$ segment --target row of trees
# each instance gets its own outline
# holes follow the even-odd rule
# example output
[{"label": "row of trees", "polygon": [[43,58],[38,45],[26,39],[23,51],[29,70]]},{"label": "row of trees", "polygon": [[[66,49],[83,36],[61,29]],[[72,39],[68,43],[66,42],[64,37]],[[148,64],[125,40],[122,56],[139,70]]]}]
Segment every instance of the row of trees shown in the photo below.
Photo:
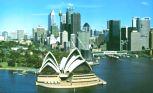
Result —
[{"label": "row of trees", "polygon": [[[16,42],[10,41],[3,42],[5,41],[1,42],[0,43],[0,62],[7,62],[9,67],[10,66],[16,67],[14,66],[21,67],[36,67],[34,68],[40,67],[42,60],[42,52],[38,50],[34,50],[39,46],[31,45],[29,46],[20,44]],[[10,48],[15,47],[20,48],[17,50],[13,50]],[[25,50],[23,49],[18,47],[27,47],[28,49],[29,50]]]},{"label": "row of trees", "polygon": [[[69,54],[58,50],[52,50],[45,46],[44,46],[37,44],[33,44],[28,46],[26,45],[22,45],[16,42],[10,41],[6,41],[8,42],[0,42],[0,62],[7,62],[8,64],[8,66],[17,67],[30,67],[39,68],[41,65],[44,57],[48,51],[52,51],[56,58],[58,62],[60,62],[63,56],[67,56]],[[21,48],[20,48],[17,50],[13,50],[10,48],[15,47],[20,47],[18,46],[26,47],[29,49],[25,50]]]}]

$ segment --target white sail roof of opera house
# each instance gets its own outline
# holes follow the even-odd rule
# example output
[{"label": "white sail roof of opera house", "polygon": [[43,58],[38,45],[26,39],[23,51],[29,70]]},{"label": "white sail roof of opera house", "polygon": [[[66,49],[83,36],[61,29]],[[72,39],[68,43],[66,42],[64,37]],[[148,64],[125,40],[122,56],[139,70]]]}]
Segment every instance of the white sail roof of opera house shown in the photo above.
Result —
[{"label": "white sail roof of opera house", "polygon": [[85,66],[87,66],[90,70],[91,72],[92,70],[92,69],[85,59],[83,58],[78,48],[74,48],[69,54],[67,57],[63,57],[59,65],[56,59],[52,53],[50,52],[48,52],[44,58],[41,66],[38,72],[39,73],[41,73],[43,69],[46,69],[44,68],[48,66],[50,67],[59,74],[63,73],[64,74],[73,72],[75,69],[83,64],[85,64]]}]

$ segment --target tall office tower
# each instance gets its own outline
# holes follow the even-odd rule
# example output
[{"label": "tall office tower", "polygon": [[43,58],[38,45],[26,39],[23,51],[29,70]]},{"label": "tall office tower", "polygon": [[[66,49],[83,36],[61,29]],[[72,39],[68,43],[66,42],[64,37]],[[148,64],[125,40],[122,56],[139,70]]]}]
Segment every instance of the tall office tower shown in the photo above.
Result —
[{"label": "tall office tower", "polygon": [[39,43],[44,43],[44,42],[47,37],[47,33],[44,27],[43,27],[39,25],[38,27],[32,29],[33,31],[33,38],[34,40],[32,41]]},{"label": "tall office tower", "polygon": [[138,31],[141,33],[142,43],[143,41],[142,45],[142,49],[149,49],[149,39],[150,25],[150,18],[142,18],[140,21],[140,25],[138,29]]},{"label": "tall office tower", "polygon": [[99,36],[99,34],[103,33],[95,29],[93,33],[93,36]]},{"label": "tall office tower", "polygon": [[86,22],[83,26],[83,31],[88,32],[90,31],[90,25],[87,23]]},{"label": "tall office tower", "polygon": [[66,11],[66,31],[68,31],[68,40],[70,41],[71,27],[71,15],[73,12],[73,6],[71,5],[69,5]]},{"label": "tall office tower", "polygon": [[66,14],[62,14],[62,20],[61,18],[62,24],[62,31],[66,30]]},{"label": "tall office tower", "polygon": [[26,33],[24,36],[24,40],[28,40],[28,35]]},{"label": "tall office tower", "polygon": [[120,35],[120,20],[110,20],[108,21],[109,33],[109,40],[107,49],[109,50],[120,51],[120,38],[121,40]]},{"label": "tall office tower", "polygon": [[127,50],[128,48],[128,27],[122,27],[121,30],[121,50]]},{"label": "tall office tower", "polygon": [[104,38],[106,39],[104,39],[107,44],[109,41],[109,29],[104,29],[103,32],[104,34]]},{"label": "tall office tower", "polygon": [[24,30],[17,30],[17,39],[19,40],[23,40],[24,38]]},{"label": "tall office tower", "polygon": [[78,32],[78,48],[84,50],[89,50],[89,43],[90,33],[89,32],[81,31],[82,32]]},{"label": "tall office tower", "polygon": [[141,35],[137,30],[133,30],[130,34],[129,41],[130,51],[141,51],[142,50],[141,45],[142,42],[141,41],[142,38],[140,37]]},{"label": "tall office tower", "polygon": [[83,31],[91,33],[90,34],[91,37],[92,35],[92,31],[89,24],[87,23],[86,22],[83,26]]},{"label": "tall office tower", "polygon": [[51,25],[51,34],[55,36],[56,39],[59,35],[58,26],[57,25],[53,25],[52,27]]},{"label": "tall office tower", "polygon": [[64,30],[62,33],[62,43],[67,42],[68,42],[68,32]]},{"label": "tall office tower", "polygon": [[71,15],[71,30],[70,34],[75,34],[76,36],[78,31],[79,33],[81,29],[80,28],[81,22],[80,19],[81,21],[80,14],[81,13],[74,13],[72,14]]},{"label": "tall office tower", "polygon": [[70,38],[71,36],[70,41],[70,48],[72,49],[76,47],[77,46],[76,43],[77,43],[76,40],[76,35],[75,34],[71,34]]},{"label": "tall office tower", "polygon": [[132,20],[132,27],[135,28],[137,27],[137,22],[138,24],[139,18],[137,17],[133,17]]},{"label": "tall office tower", "polygon": [[150,49],[153,50],[153,29],[151,29],[150,34]]},{"label": "tall office tower", "polygon": [[121,30],[121,40],[127,40],[128,38],[128,27],[122,27]]},{"label": "tall office tower", "polygon": [[138,18],[136,17],[132,19],[132,26],[134,29],[135,27],[137,31],[140,32],[140,36],[142,41],[140,42],[142,42],[141,45],[142,49],[149,49],[149,38],[150,24],[150,18],[148,17],[142,18]]},{"label": "tall office tower", "polygon": [[52,10],[48,17],[48,35],[53,34],[56,38],[58,35],[58,27],[57,27],[55,19],[57,18],[55,18],[55,14],[54,10]]},{"label": "tall office tower", "polygon": [[8,39],[8,32],[7,31],[3,31],[2,33],[2,37],[3,36],[5,41],[9,40]]},{"label": "tall office tower", "polygon": [[17,39],[17,31],[14,31],[10,33],[11,40],[13,40]]},{"label": "tall office tower", "polygon": [[[153,28],[151,28],[150,30],[150,34],[149,38],[150,36],[149,42],[149,46],[151,50],[153,50]],[[152,52],[153,52],[153,51],[152,51]]]},{"label": "tall office tower", "polygon": [[69,46],[68,41],[68,32],[64,30],[62,33],[62,45],[65,50],[67,50]]}]

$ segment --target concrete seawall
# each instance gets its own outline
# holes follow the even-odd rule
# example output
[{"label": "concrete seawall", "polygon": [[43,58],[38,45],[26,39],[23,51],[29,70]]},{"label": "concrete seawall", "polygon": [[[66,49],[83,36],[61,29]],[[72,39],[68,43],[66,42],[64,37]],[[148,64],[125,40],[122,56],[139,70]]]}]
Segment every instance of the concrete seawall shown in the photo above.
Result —
[{"label": "concrete seawall", "polygon": [[50,88],[74,88],[87,87],[91,86],[100,85],[107,84],[107,82],[101,79],[94,74],[85,74],[81,75],[74,75],[71,80],[63,80],[65,81],[59,80],[59,79],[58,75],[57,77],[51,77],[53,76],[47,77],[49,76],[44,77],[46,76],[40,77],[38,76],[37,80],[36,85],[45,87]]}]

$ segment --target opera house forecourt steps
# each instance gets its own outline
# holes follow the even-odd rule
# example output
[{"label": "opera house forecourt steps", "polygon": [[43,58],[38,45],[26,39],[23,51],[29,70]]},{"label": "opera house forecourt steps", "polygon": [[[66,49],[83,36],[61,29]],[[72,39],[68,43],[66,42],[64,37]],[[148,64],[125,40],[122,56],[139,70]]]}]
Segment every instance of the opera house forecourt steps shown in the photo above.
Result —
[{"label": "opera house forecourt steps", "polygon": [[38,73],[37,78],[36,85],[51,88],[74,88],[85,87],[97,85],[104,84],[108,83],[107,82],[103,80],[96,76],[92,70],[92,69],[85,59],[82,56],[80,52],[77,48],[76,48],[72,50],[68,56],[69,57],[63,57],[63,58],[60,63],[61,64],[58,64],[54,56],[51,52],[48,52],[44,59],[43,60],[42,65],[39,70]]}]

